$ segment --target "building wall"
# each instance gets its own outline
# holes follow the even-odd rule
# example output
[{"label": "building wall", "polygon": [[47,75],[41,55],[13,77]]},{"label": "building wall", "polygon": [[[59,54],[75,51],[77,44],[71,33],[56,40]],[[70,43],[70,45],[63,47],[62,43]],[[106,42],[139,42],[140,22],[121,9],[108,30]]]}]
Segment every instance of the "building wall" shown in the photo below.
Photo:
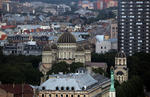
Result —
[{"label": "building wall", "polygon": [[104,41],[100,42],[96,42],[96,53],[104,53],[108,52],[111,48],[111,42],[109,41]]},{"label": "building wall", "polygon": [[77,51],[77,48],[76,43],[60,43],[56,46],[58,46],[58,49],[53,50],[55,49],[53,49],[49,51],[43,51],[42,56],[42,61],[41,65],[43,66],[40,66],[40,71],[46,72],[51,69],[53,63],[55,62],[59,62],[64,61],[68,63],[69,64],[71,64],[73,62],[80,62],[84,64],[86,63],[84,62],[91,62],[91,52],[92,51],[88,50]]},{"label": "building wall", "polygon": [[[123,58],[119,57],[117,58],[115,58],[115,70],[114,71],[115,79],[119,81],[119,83],[121,83],[128,80],[128,74],[127,61],[126,57]],[[120,71],[124,74],[118,74],[119,71],[120,73]]]},{"label": "building wall", "polygon": [[[95,97],[108,97],[109,95],[109,93],[110,83],[107,83],[102,86],[103,88],[103,90],[100,86],[96,86],[96,87],[89,90],[83,91],[57,91],[43,90],[39,91],[38,95],[40,96],[38,97],[67,97],[66,95],[68,95],[68,97],[93,97],[97,96]],[[64,96],[61,96],[62,95]]]},{"label": "building wall", "polygon": [[117,23],[112,23],[111,26],[111,34],[110,32],[111,36],[110,38],[117,38],[118,36],[118,27]]},{"label": "building wall", "polygon": [[14,97],[14,95],[13,94],[6,91],[0,88],[0,97]]}]

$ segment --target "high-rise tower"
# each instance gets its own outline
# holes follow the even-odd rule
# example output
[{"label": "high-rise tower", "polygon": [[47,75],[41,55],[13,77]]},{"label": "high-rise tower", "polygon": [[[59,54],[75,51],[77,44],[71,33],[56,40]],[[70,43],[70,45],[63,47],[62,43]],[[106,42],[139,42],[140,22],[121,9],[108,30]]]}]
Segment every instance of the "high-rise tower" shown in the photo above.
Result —
[{"label": "high-rise tower", "polygon": [[136,52],[144,52],[149,53],[150,51],[150,17],[150,0],[119,0],[118,15],[118,45],[119,51],[125,52],[126,54],[130,56]]}]

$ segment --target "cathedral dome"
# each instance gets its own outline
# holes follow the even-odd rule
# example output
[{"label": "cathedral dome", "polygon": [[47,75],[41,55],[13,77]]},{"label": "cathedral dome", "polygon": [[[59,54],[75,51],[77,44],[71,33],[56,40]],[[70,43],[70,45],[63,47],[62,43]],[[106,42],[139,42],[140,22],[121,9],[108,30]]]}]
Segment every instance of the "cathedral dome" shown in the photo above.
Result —
[{"label": "cathedral dome", "polygon": [[116,56],[118,58],[125,58],[126,56],[126,54],[122,52],[118,52]]},{"label": "cathedral dome", "polygon": [[76,43],[76,40],[74,36],[69,32],[64,32],[59,38],[57,42],[58,43]]}]

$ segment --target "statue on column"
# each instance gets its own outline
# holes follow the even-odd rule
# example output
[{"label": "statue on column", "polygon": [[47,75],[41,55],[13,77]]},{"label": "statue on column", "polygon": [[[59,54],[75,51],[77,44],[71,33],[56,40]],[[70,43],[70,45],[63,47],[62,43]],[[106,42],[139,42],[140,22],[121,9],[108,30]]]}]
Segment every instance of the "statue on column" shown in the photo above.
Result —
[{"label": "statue on column", "polygon": [[112,66],[111,69],[111,84],[110,88],[109,97],[116,97],[116,92],[114,86],[114,70]]}]

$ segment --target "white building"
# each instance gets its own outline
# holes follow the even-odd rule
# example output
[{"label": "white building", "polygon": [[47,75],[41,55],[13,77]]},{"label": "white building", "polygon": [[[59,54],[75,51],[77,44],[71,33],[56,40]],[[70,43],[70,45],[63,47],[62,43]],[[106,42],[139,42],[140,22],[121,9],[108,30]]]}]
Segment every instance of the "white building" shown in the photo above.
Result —
[{"label": "white building", "polygon": [[117,50],[118,46],[117,48],[117,39],[112,39],[106,40],[104,39],[104,35],[97,35],[96,38],[96,51],[95,49],[96,53],[100,53],[98,54],[103,53],[104,53],[108,52],[113,49],[113,50]]}]

